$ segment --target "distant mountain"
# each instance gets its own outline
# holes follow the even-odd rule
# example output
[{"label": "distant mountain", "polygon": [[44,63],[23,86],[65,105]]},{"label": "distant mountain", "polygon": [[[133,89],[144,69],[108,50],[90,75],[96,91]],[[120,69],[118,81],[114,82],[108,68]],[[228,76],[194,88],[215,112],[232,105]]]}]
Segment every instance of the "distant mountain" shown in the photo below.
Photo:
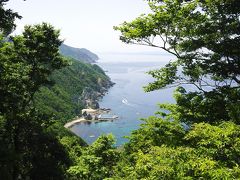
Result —
[{"label": "distant mountain", "polygon": [[100,58],[97,55],[88,50],[84,48],[76,48],[63,44],[60,47],[60,51],[62,55],[73,58],[82,62],[90,63],[94,63]]}]

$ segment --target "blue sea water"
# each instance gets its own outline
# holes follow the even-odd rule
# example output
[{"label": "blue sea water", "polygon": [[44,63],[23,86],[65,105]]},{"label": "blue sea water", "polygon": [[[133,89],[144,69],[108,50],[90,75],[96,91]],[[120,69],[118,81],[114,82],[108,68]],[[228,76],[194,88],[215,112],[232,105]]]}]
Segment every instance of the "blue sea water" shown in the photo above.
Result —
[{"label": "blue sea water", "polygon": [[154,80],[151,76],[146,73],[147,71],[160,68],[175,57],[162,54],[157,55],[137,54],[100,54],[101,59],[98,61],[98,65],[104,69],[112,81],[116,83],[100,101],[100,107],[111,108],[113,114],[117,115],[119,118],[113,121],[101,122],[94,122],[90,123],[88,122],[80,123],[72,127],[71,130],[76,134],[84,139],[87,143],[91,144],[99,135],[112,133],[116,139],[116,146],[119,146],[128,141],[124,136],[130,135],[131,131],[137,129],[142,122],[140,119],[153,115],[158,109],[158,103],[174,103],[173,94],[174,88],[160,90],[148,93],[144,92],[143,87]]}]

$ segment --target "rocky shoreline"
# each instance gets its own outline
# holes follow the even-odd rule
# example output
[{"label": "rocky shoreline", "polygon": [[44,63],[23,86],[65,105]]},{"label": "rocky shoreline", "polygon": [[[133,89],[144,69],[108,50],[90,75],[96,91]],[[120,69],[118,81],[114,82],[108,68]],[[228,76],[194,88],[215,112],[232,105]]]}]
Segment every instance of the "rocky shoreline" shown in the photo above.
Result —
[{"label": "rocky shoreline", "polygon": [[114,83],[110,81],[107,84],[103,85],[101,89],[97,91],[87,87],[87,88],[84,89],[79,100],[84,107],[89,108],[95,109],[99,109],[99,105],[98,101],[108,92],[108,89],[112,87],[115,83]]},{"label": "rocky shoreline", "polygon": [[78,100],[85,108],[86,106],[86,109],[82,109],[80,116],[81,117],[76,117],[76,118],[69,122],[64,125],[65,128],[70,128],[76,124],[83,122],[88,122],[86,121],[92,122],[96,122],[113,120],[118,118],[118,116],[110,114],[111,110],[110,108],[100,108],[99,105],[98,101],[108,92],[108,89],[112,87],[115,83],[114,83],[109,80],[106,84],[102,85],[102,88],[98,91],[96,91],[88,87],[84,89],[81,96]]}]

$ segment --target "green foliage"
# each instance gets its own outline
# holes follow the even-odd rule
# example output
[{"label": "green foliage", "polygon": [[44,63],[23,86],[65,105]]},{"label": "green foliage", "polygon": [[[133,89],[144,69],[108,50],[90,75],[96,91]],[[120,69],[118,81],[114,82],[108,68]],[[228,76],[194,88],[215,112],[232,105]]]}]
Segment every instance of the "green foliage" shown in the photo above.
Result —
[{"label": "green foliage", "polygon": [[50,119],[42,118],[37,112],[32,104],[32,98],[36,91],[44,84],[49,84],[49,76],[55,70],[61,68],[68,63],[58,52],[58,48],[62,41],[58,38],[59,34],[52,26],[44,23],[40,25],[30,26],[26,26],[22,35],[11,37],[8,43],[4,37],[10,30],[14,29],[13,21],[18,15],[10,10],[4,10],[2,4],[8,1],[1,1],[1,21],[0,26],[2,33],[0,47],[0,98],[1,102],[0,107],[0,144],[2,145],[0,149],[0,179],[60,179],[64,179],[64,171],[70,163],[69,157],[64,148],[57,138],[46,129],[49,125]]},{"label": "green foliage", "polygon": [[82,93],[85,88],[89,88],[97,92],[101,92],[103,87],[108,87],[110,83],[109,78],[105,74],[103,70],[98,66],[84,63],[77,61],[73,59],[69,59],[69,62],[71,62],[71,65],[54,72],[49,79],[54,82],[54,86],[47,86],[43,87],[35,94],[34,101],[35,105],[40,111],[43,114],[54,117],[54,119],[62,120],[64,122],[74,117],[79,115],[84,106],[81,101]]},{"label": "green foliage", "polygon": [[177,104],[160,104],[161,112],[164,108],[169,113],[157,112],[162,116],[167,119],[177,119],[182,122],[186,124],[190,125],[194,122],[206,122],[214,124],[217,124],[222,121],[226,120],[230,120],[238,124],[239,122],[239,108],[240,102],[235,99],[240,95],[239,91],[226,89],[226,92],[224,89],[220,90],[215,90],[208,92],[204,93],[198,92],[187,92],[183,87],[178,87],[175,92],[174,95]]},{"label": "green foliage", "polygon": [[[51,25],[44,23],[32,26],[25,26],[23,34],[6,39],[4,36],[16,27],[13,23],[15,18],[21,18],[11,10],[6,10],[2,7],[6,1],[0,1],[0,28],[1,32],[0,41],[0,127],[0,169],[0,179],[66,179],[65,173],[69,166],[78,163],[77,159],[83,155],[83,147],[86,143],[63,127],[63,121],[57,123],[56,118],[65,120],[79,114],[80,109],[83,107],[78,101],[84,88],[88,87],[96,91],[100,91],[102,87],[109,85],[109,79],[101,69],[97,65],[93,65],[81,63],[74,60],[69,60],[62,57],[59,52],[59,46],[63,43],[59,38],[59,31],[54,29]],[[98,156],[101,155],[101,149],[105,154],[101,163],[107,167],[102,170],[105,174],[111,166],[110,163],[104,164],[110,158],[115,157],[115,153],[110,147],[113,142],[110,136],[105,141],[104,137],[92,148],[95,150],[99,149]],[[102,149],[97,145],[102,144]],[[70,63],[70,66],[63,68]],[[94,155],[95,152],[88,152]],[[54,81],[57,83],[53,86]]]},{"label": "green foliage", "polygon": [[25,179],[25,178],[36,179],[36,178],[47,179],[50,177],[58,179],[64,179],[64,170],[70,165],[70,161],[67,153],[63,146],[58,141],[55,136],[47,131],[46,126],[40,117],[34,112],[29,112],[27,113],[23,112],[20,114],[15,115],[14,119],[6,118],[1,121],[0,137],[0,141],[2,145],[0,149],[1,155],[0,162],[0,175],[1,179],[13,179],[17,176],[20,176]]},{"label": "green foliage", "polygon": [[28,75],[29,75],[30,79],[29,84],[28,90],[32,92],[36,92],[39,88],[41,86],[49,83],[49,76],[54,70],[59,69],[67,65],[68,63],[59,53],[59,49],[58,49],[62,42],[59,38],[60,32],[54,29],[54,27],[45,23],[40,25],[30,26],[25,26],[25,29],[22,35],[17,36],[12,38],[13,43],[17,53],[19,57],[22,57],[23,61],[29,65],[31,69]]},{"label": "green foliage", "polygon": [[[2,5],[8,0],[0,2],[0,16],[1,20],[0,27],[1,32],[0,41],[0,102],[0,144],[2,145],[0,149],[0,179],[66,179],[66,171],[70,165],[76,164],[78,159],[83,153],[83,146],[87,146],[83,140],[75,136],[68,130],[63,127],[64,122],[79,114],[80,111],[83,106],[79,101],[83,89],[87,87],[95,91],[100,92],[103,86],[109,86],[110,81],[101,68],[96,65],[85,64],[74,60],[63,58],[59,51],[59,46],[63,43],[59,38],[60,32],[50,25],[45,23],[39,25],[29,26],[25,26],[23,34],[6,39],[4,36],[16,27],[13,23],[15,18],[20,18],[17,13],[10,10],[5,10]],[[64,67],[70,63],[72,66]],[[57,122],[56,120],[62,120]]]},{"label": "green foliage", "polygon": [[148,72],[152,77],[157,79],[158,80],[154,82],[149,84],[149,85],[145,87],[145,91],[147,91],[147,92],[162,88],[163,88],[170,84],[174,83],[174,81],[178,80],[178,77],[176,75],[177,69],[177,65],[179,65],[175,62],[170,62],[164,67],[159,70],[152,70]]},{"label": "green foliage", "polygon": [[160,146],[164,144],[171,146],[175,146],[182,143],[185,132],[183,126],[181,125],[176,121],[170,121],[164,120],[160,118],[152,116],[144,120],[143,124],[141,124],[141,128],[137,130],[132,132],[131,136],[127,138],[129,138],[129,142],[125,146],[125,150],[127,153],[136,152],[140,150],[144,152],[148,152],[149,148],[153,146]]},{"label": "green foliage", "polygon": [[82,141],[81,140],[81,139],[73,135],[71,136],[65,136],[60,139],[60,142],[65,148],[68,153],[69,158],[72,160],[72,164],[77,163],[77,159],[82,155],[83,148],[81,147],[86,146],[86,143]]},{"label": "green foliage", "polygon": [[204,153],[206,155],[210,156],[214,159],[219,161],[226,166],[231,167],[233,167],[240,163],[240,159],[238,158],[240,155],[240,132],[239,130],[240,126],[230,122],[224,122],[217,126],[213,126],[206,123],[204,123],[194,124],[191,131],[187,134],[185,138],[188,142],[189,145],[195,148],[200,152]]},{"label": "green foliage", "polygon": [[[224,122],[217,126],[215,126],[205,123],[194,124],[190,130],[180,128],[182,125],[178,123],[164,121],[156,117],[149,118],[147,123],[142,125],[141,128],[133,132],[129,142],[125,146],[125,150],[119,163],[114,169],[115,174],[113,175],[112,179],[200,179],[236,179],[240,178],[239,159],[240,152],[239,137],[240,137],[239,130],[240,126],[230,122]],[[179,138],[179,131],[181,135]]]},{"label": "green foliage", "polygon": [[0,3],[0,20],[1,18],[0,25],[0,31],[4,36],[5,34],[5,36],[9,34],[15,29],[15,25],[14,22],[16,18],[18,19],[22,18],[21,17],[18,13],[14,12],[10,9],[5,9],[4,6],[9,0],[1,0]]},{"label": "green foliage", "polygon": [[150,117],[129,137],[130,141],[125,146],[120,160],[114,168],[114,174],[110,179],[234,179],[240,179],[239,159],[240,155],[239,132],[240,108],[239,67],[240,58],[239,43],[239,29],[240,25],[239,16],[239,1],[233,0],[226,1],[222,0],[205,1],[191,0],[149,0],[149,5],[153,13],[142,15],[131,22],[125,22],[115,29],[122,33],[120,39],[125,43],[145,45],[162,49],[176,56],[176,60],[169,63],[159,70],[149,72],[156,80],[145,88],[146,92],[168,87],[184,84],[192,84],[198,90],[188,91],[182,87],[178,87],[175,93],[176,104],[160,104],[160,112],[156,112],[159,117]]},{"label": "green foliage", "polygon": [[[189,92],[182,94],[184,100],[195,101],[193,97],[197,99],[202,99],[201,103],[183,104],[181,100],[177,101],[177,105],[185,111],[182,115],[186,112],[190,117],[185,116],[183,121],[192,122],[199,122],[204,120],[213,123],[219,120],[233,120],[238,123],[240,115],[239,106],[239,86],[240,82],[239,77],[240,73],[239,62],[240,53],[239,48],[239,29],[240,25],[239,18],[239,1],[234,0],[226,1],[223,0],[209,1],[188,0],[184,1],[173,0],[173,1],[166,0],[156,1],[149,1],[149,3],[152,13],[140,16],[131,22],[125,22],[115,29],[122,33],[120,39],[125,43],[145,45],[162,49],[176,56],[176,60],[168,64],[159,70],[149,72],[156,80],[145,88],[146,91],[151,91],[166,87],[177,86],[183,84],[192,84],[198,89],[197,93]],[[207,110],[207,112],[202,119],[192,115],[197,113],[202,114],[201,112]],[[214,117],[210,112],[215,112]]]},{"label": "green foliage", "polygon": [[81,109],[81,106],[76,104],[77,103],[73,103],[71,98],[69,94],[61,88],[55,84],[53,87],[42,87],[39,92],[36,93],[34,99],[34,103],[35,105],[43,115],[48,117],[52,117],[59,120],[65,121],[71,119],[79,113],[79,109]]},{"label": "green foliage", "polygon": [[112,175],[113,171],[113,166],[115,165],[119,158],[119,154],[115,149],[113,146],[114,142],[114,139],[112,135],[102,135],[90,146],[84,150],[82,156],[79,157],[76,164],[68,169],[69,178],[72,179],[88,179],[99,180],[103,179]]},{"label": "green foliage", "polygon": [[[62,42],[58,40],[59,32],[54,30],[55,29],[51,26],[44,23],[42,25],[30,26],[26,26],[23,35],[16,36],[11,38],[13,42],[11,43],[2,43],[2,46],[0,48],[1,59],[0,64],[1,73],[0,77],[1,79],[0,86],[1,102],[0,109],[4,112],[17,111],[21,111],[28,106],[29,102],[31,101],[34,94],[40,87],[41,85],[49,83],[49,78],[48,76],[52,73],[54,69],[58,69],[66,65],[66,60],[62,58],[58,51],[58,47]],[[51,47],[49,44],[50,41]]]},{"label": "green foliage", "polygon": [[[109,81],[102,69],[95,65],[85,64],[72,60],[64,59],[59,53],[58,48],[62,42],[59,38],[59,32],[49,25],[45,23],[33,26],[26,26],[22,35],[11,37],[11,42],[6,42],[4,36],[14,29],[13,19],[19,18],[18,14],[2,8],[5,1],[0,2],[0,28],[2,33],[0,44],[0,143],[0,179],[136,179],[240,179],[240,132],[239,119],[240,115],[239,64],[239,2],[235,0],[226,1],[222,0],[205,1],[191,0],[182,1],[176,0],[149,0],[149,5],[153,13],[141,16],[130,23],[125,22],[119,27],[114,27],[122,33],[121,40],[127,43],[142,44],[163,49],[176,56],[176,61],[172,61],[163,68],[159,70],[148,72],[157,80],[145,88],[149,91],[180,84],[194,84],[199,90],[191,93],[180,86],[175,93],[176,104],[161,104],[159,108],[167,110],[158,112],[156,116],[148,117],[137,131],[136,129],[129,138],[129,142],[120,150],[114,147],[114,138],[110,135],[100,136],[93,144],[89,146],[62,126],[64,120],[78,114],[83,105],[79,101],[83,89],[87,87],[99,92]],[[154,39],[160,39],[163,43],[158,45],[154,43]],[[69,62],[73,65],[64,68]],[[58,117],[61,121],[56,121]]]}]

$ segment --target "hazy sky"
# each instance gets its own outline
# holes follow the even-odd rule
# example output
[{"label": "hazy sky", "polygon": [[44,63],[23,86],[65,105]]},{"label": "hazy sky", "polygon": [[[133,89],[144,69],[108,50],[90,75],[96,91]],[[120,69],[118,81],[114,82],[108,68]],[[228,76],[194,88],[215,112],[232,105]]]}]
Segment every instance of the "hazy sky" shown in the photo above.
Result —
[{"label": "hazy sky", "polygon": [[113,26],[121,24],[124,21],[129,21],[135,18],[141,14],[149,12],[149,9],[146,1],[142,0],[29,0],[25,1],[21,0],[10,0],[7,7],[11,8],[18,12],[24,18],[16,21],[17,27],[16,33],[20,32],[26,24],[36,24],[42,22],[46,22],[50,23],[60,30],[62,39],[65,39],[65,43],[71,46],[82,48],[86,48],[95,52],[132,52],[153,51],[157,50],[151,48],[133,45],[126,45],[119,40],[119,35],[120,33],[113,30]]}]

